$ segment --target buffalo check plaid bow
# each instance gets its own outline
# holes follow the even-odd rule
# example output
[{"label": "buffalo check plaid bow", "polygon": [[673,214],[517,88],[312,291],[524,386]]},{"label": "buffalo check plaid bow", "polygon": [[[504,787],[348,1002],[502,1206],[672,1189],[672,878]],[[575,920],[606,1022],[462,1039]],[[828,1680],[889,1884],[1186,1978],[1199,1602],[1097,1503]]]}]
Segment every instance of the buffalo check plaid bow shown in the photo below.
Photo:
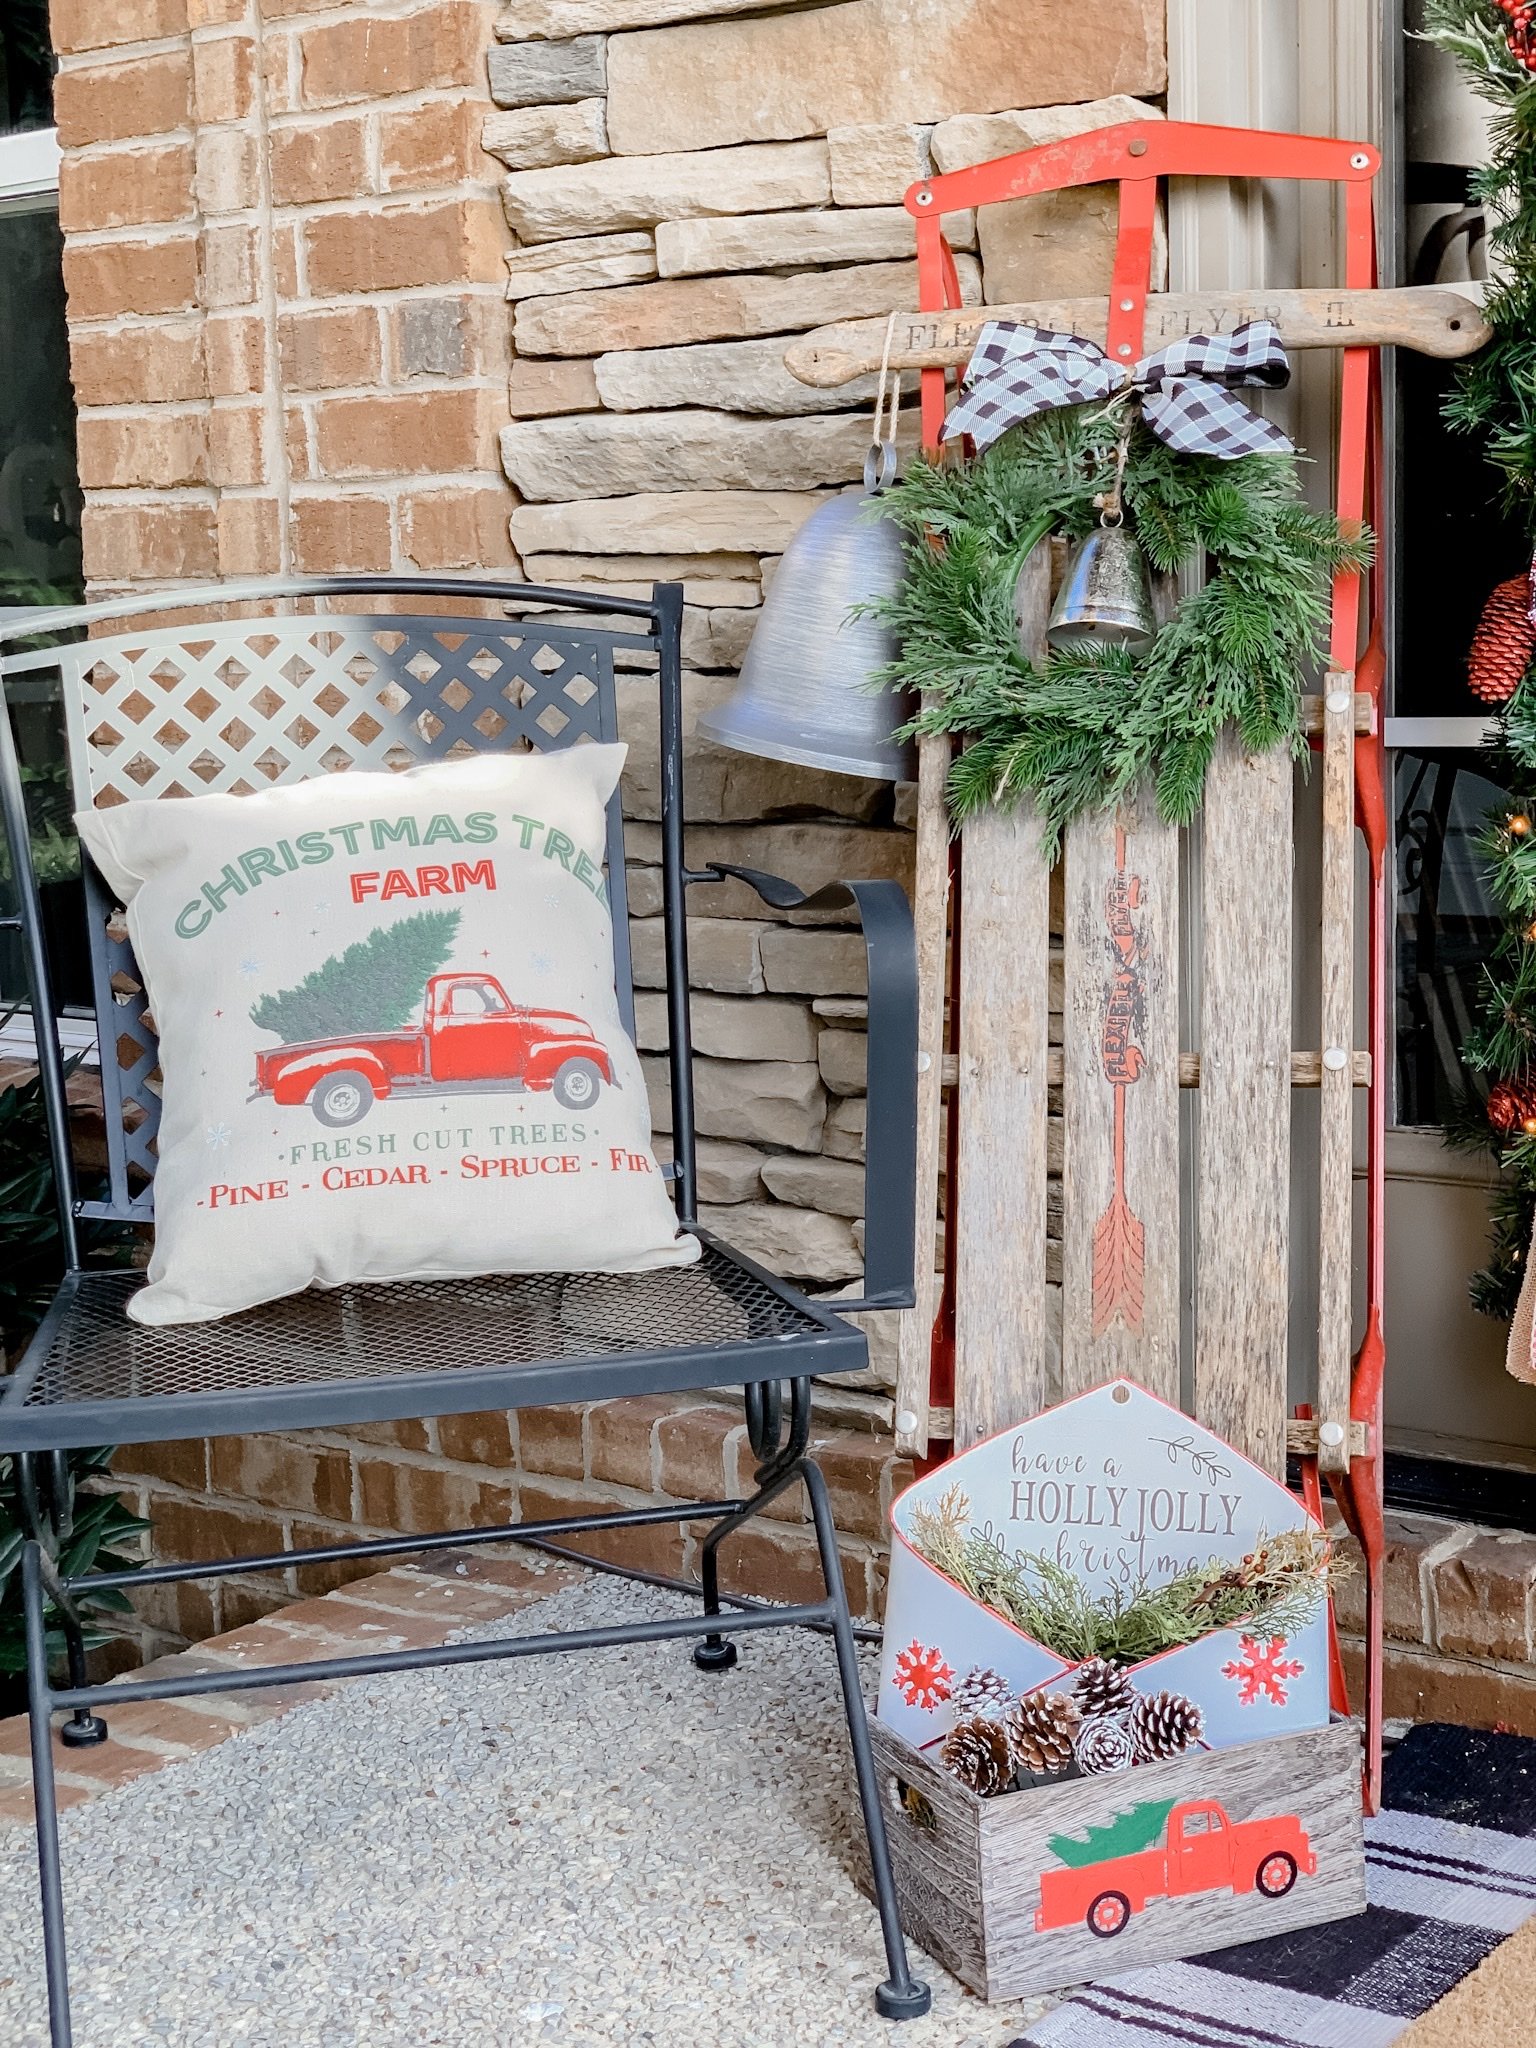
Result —
[{"label": "buffalo check plaid bow", "polygon": [[1278,331],[1268,319],[1245,322],[1227,335],[1187,337],[1130,365],[1116,364],[1095,342],[1076,335],[1004,321],[989,322],[982,328],[964,375],[964,394],[945,420],[942,438],[970,435],[979,453],[1013,426],[1045,410],[1137,394],[1148,428],[1175,451],[1232,460],[1255,453],[1289,452],[1293,445],[1280,429],[1259,417],[1232,395],[1233,387],[1281,388],[1289,382],[1290,369]]}]

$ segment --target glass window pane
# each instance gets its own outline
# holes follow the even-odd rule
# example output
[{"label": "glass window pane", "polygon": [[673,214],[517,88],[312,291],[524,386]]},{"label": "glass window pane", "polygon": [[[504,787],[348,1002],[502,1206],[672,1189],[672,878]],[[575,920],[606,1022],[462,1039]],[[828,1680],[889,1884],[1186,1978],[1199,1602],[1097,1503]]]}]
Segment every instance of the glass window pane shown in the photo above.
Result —
[{"label": "glass window pane", "polygon": [[[57,206],[33,200],[0,204],[0,496],[0,611],[78,601],[83,594],[73,398],[69,378]],[[17,680],[9,694],[33,827],[33,856],[43,893],[44,917],[61,942],[52,949],[57,995],[69,1007],[89,1001],[89,975],[82,953],[83,907],[64,765],[62,717],[54,679],[45,674]],[[0,934],[0,1012],[27,994],[18,941],[12,934]],[[9,861],[0,847],[0,909],[13,910],[15,898]]]},{"label": "glass window pane", "polygon": [[1503,809],[1506,793],[1482,772],[1487,763],[1465,751],[1426,755],[1403,752],[1396,756],[1396,1124],[1424,1126],[1442,1125],[1468,1078],[1459,1053],[1481,1004],[1484,965],[1502,928],[1501,914],[1487,886],[1478,842],[1490,813]]},{"label": "glass window pane", "polygon": [[52,126],[52,60],[47,17],[47,0],[4,0],[0,7],[0,133],[12,134]]}]

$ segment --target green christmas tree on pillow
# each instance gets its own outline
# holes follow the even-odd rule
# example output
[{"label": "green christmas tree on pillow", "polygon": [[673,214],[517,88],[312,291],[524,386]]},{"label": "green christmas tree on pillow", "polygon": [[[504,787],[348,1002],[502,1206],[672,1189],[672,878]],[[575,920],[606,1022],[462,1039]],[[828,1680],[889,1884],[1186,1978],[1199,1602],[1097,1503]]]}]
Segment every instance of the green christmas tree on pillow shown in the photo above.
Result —
[{"label": "green christmas tree on pillow", "polygon": [[447,963],[458,931],[459,910],[428,910],[374,928],[367,936],[324,961],[295,986],[262,996],[250,1009],[251,1022],[286,1043],[403,1029],[419,1021],[427,982]]}]

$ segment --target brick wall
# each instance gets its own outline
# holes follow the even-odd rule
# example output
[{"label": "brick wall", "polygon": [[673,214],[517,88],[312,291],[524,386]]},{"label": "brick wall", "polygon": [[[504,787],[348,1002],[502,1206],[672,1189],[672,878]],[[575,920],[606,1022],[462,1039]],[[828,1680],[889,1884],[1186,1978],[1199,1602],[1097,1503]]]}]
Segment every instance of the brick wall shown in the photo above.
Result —
[{"label": "brick wall", "polygon": [[[1388,1514],[1385,1577],[1385,1710],[1388,1716],[1451,1721],[1536,1735],[1536,1538],[1523,1532],[1488,1529],[1422,1515]],[[1359,1696],[1363,1656],[1364,1584],[1358,1575],[1344,1583],[1336,1606],[1352,1699]],[[1344,1540],[1345,1553],[1359,1557],[1351,1541]]]},{"label": "brick wall", "polygon": [[[861,474],[870,381],[819,395],[793,383],[780,363],[789,338],[824,320],[916,303],[910,222],[898,202],[914,176],[1156,109],[1164,81],[1162,0],[946,0],[914,27],[911,0],[849,0],[810,11],[764,12],[746,0],[431,0],[54,0],[67,273],[90,581],[97,590],[281,570],[522,567],[538,579],[631,595],[661,576],[684,581],[688,721],[730,689],[782,549],[814,505]],[[776,915],[732,881],[691,893],[703,1215],[737,1245],[815,1290],[856,1286],[862,1260],[864,1065],[862,944],[844,924]],[[672,1495],[686,1449],[713,1491],[739,1483],[740,1412],[710,1402],[467,1421],[258,1444],[171,1446],[118,1459],[169,1557],[537,1512],[558,1501]],[[910,875],[910,791],[761,763],[695,744],[687,765],[692,859],[745,860],[811,887],[841,875]],[[1089,191],[948,223],[970,298],[1104,289],[1113,245],[1113,196]],[[890,1438],[891,1320],[873,1319],[871,1371],[823,1396],[850,1586],[861,1612],[878,1611],[880,1509],[900,1477]],[[634,672],[621,679],[639,1030],[663,1153],[667,1133],[652,682]],[[291,1573],[146,1602],[152,1639],[227,1627],[296,1590]],[[798,1592],[812,1552],[795,1503],[741,1546],[734,1569],[762,1591]],[[695,1565],[693,1535],[646,1532],[632,1554],[674,1570]]]},{"label": "brick wall", "polygon": [[[661,1397],[390,1424],[285,1437],[230,1438],[143,1447],[119,1453],[113,1473],[125,1496],[153,1521],[155,1553],[164,1558],[227,1558],[349,1541],[363,1534],[417,1533],[653,1503],[733,1496],[750,1486],[752,1459],[739,1406],[702,1395]],[[829,1482],[849,1598],[857,1614],[878,1617],[884,1592],[884,1517],[892,1492],[912,1476],[884,1439],[864,1426],[842,1427],[835,1411],[821,1416],[811,1439]],[[302,1594],[322,1592],[361,1573],[330,1565],[148,1589],[136,1596],[139,1648],[148,1655],[237,1626]],[[720,1552],[722,1586],[789,1600],[821,1598],[818,1552],[798,1489]],[[675,1576],[697,1577],[699,1526],[685,1523],[568,1540],[596,1555]]]},{"label": "brick wall", "polygon": [[499,301],[506,233],[479,138],[492,7],[484,0],[432,0],[432,5],[316,6],[307,0],[53,0],[57,117],[64,158],[60,191],[88,577],[96,590],[181,579],[304,571],[470,568],[511,561],[506,522],[512,501],[496,460],[495,433],[504,416],[508,344]]}]

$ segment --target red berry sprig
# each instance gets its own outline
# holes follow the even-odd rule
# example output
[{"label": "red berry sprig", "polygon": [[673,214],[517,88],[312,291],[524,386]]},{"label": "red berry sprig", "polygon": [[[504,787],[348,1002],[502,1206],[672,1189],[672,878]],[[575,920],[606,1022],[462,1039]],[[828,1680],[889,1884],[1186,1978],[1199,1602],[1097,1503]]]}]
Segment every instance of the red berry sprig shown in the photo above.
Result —
[{"label": "red berry sprig", "polygon": [[1536,14],[1536,0],[1496,0],[1496,5],[1510,20],[1511,26],[1506,38],[1507,47],[1518,62],[1529,71],[1536,72]]}]

